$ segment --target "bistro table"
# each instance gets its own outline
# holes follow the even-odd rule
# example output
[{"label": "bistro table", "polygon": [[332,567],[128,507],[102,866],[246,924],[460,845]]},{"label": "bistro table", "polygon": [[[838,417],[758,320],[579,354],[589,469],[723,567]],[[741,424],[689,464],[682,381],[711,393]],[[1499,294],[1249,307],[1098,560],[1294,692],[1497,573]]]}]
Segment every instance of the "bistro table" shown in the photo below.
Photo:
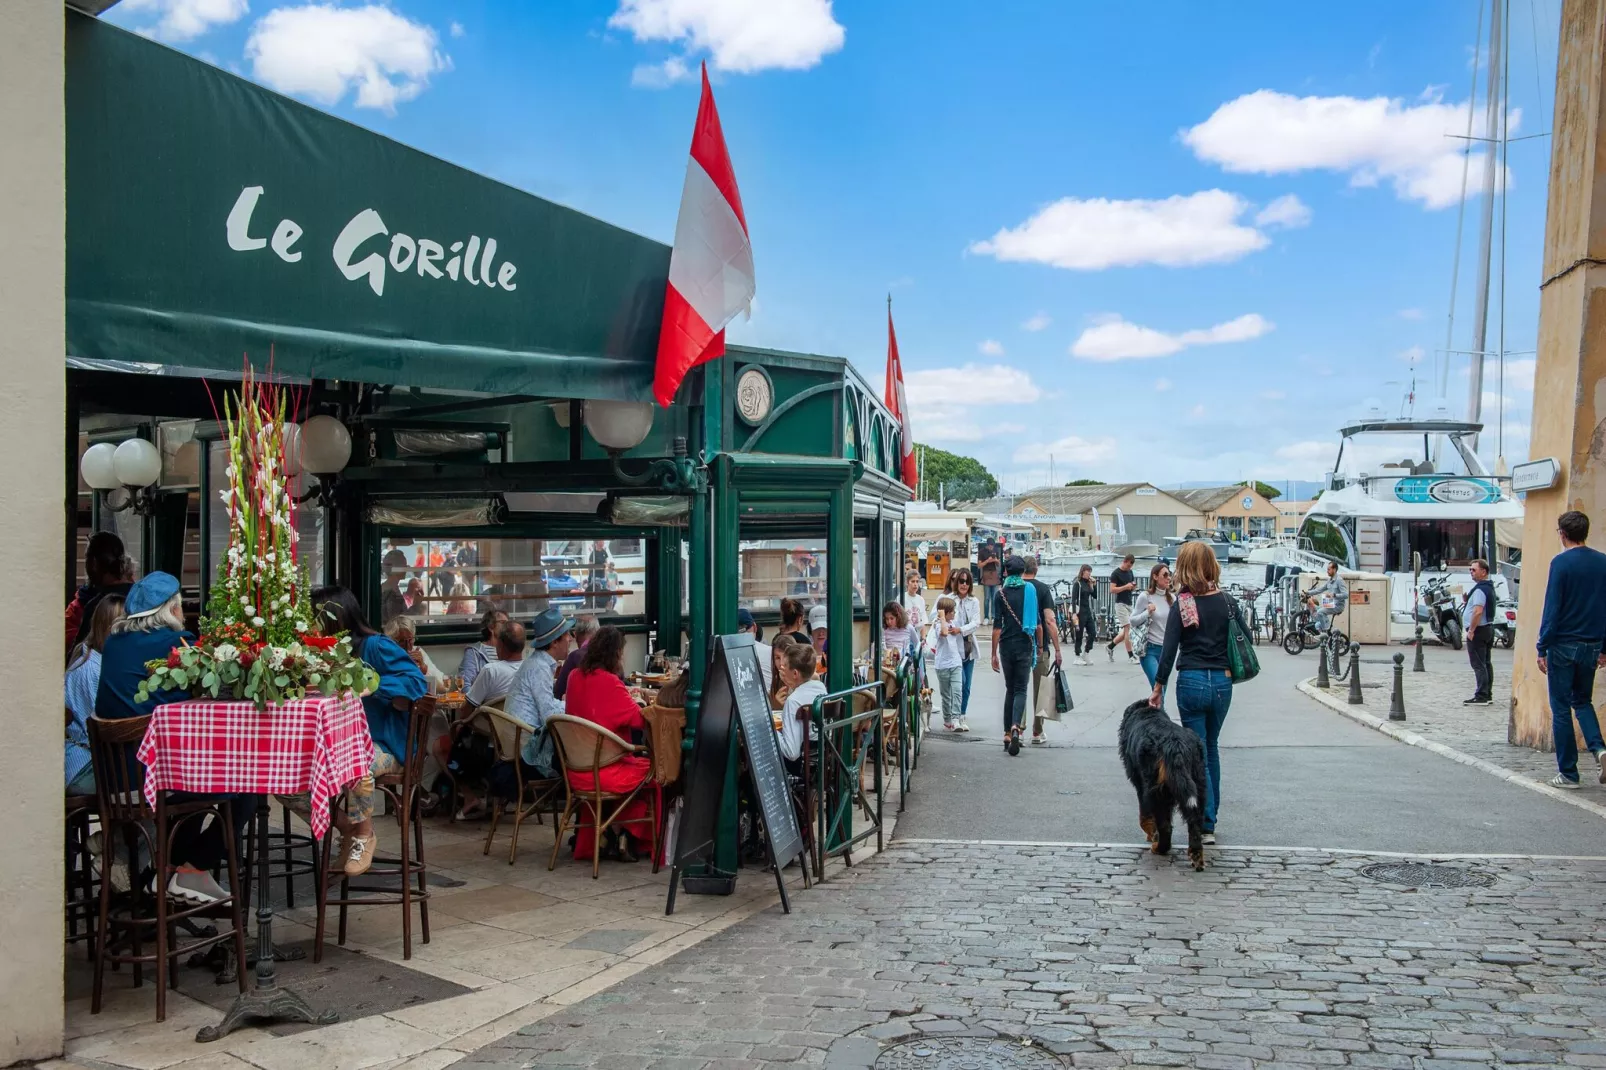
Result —
[{"label": "bistro table", "polygon": [[[262,810],[266,811],[266,796],[310,793],[312,834],[320,841],[329,830],[330,804],[348,784],[368,773],[374,750],[360,699],[349,691],[336,696],[313,695],[259,709],[250,701],[193,700],[157,706],[137,755],[147,768],[143,793],[153,807],[159,790],[219,794],[255,794],[263,797]],[[269,895],[268,820],[258,822],[256,897],[258,934],[254,989],[238,996],[218,1025],[200,1028],[196,1041],[213,1041],[254,1020],[287,1020],[326,1025],[339,1020],[337,1011],[315,1012],[292,990],[277,987],[271,933],[272,912]]]}]

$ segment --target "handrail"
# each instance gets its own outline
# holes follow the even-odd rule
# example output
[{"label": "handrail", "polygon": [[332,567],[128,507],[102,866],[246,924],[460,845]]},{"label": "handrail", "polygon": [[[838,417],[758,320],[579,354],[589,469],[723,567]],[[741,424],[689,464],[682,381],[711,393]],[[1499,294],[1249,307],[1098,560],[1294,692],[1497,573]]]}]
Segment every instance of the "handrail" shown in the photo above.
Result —
[{"label": "handrail", "polygon": [[[852,849],[872,834],[876,835],[878,852],[883,849],[884,745],[882,711],[884,684],[878,680],[818,697],[812,701],[811,718],[819,733],[820,747],[815,767],[818,834],[815,853],[816,881],[824,881],[826,858],[839,853],[850,866]],[[873,724],[874,744],[870,751],[874,756],[876,802],[873,827],[843,836],[844,829],[851,828],[851,813],[856,804],[869,813],[870,807],[859,786],[865,753],[857,726],[867,721]],[[826,703],[846,704],[853,696],[873,692],[878,696],[874,707],[864,712],[826,722],[824,711]],[[826,771],[828,761],[835,766],[835,791],[828,794]],[[831,841],[840,835],[840,843]]]}]

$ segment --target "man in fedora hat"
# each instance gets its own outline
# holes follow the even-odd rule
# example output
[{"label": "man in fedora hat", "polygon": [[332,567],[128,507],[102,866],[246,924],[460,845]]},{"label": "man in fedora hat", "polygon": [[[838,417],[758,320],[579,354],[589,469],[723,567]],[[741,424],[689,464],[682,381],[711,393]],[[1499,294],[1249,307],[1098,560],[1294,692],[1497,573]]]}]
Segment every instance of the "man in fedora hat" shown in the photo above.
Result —
[{"label": "man in fedora hat", "polygon": [[552,741],[543,730],[550,715],[564,712],[563,703],[554,697],[553,689],[559,664],[569,654],[572,642],[573,621],[554,608],[549,608],[536,616],[527,630],[528,641],[531,648],[513,681],[506,703],[508,713],[531,727],[534,732],[524,740],[521,760],[543,777],[556,776]]}]

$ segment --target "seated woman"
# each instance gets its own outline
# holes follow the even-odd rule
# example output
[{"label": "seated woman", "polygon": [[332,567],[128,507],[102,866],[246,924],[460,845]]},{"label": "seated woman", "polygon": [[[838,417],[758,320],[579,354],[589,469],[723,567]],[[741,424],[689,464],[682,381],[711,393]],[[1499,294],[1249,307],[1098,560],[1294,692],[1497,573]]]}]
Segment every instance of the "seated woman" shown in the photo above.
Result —
[{"label": "seated woman", "polygon": [[787,651],[801,644],[789,634],[781,634],[771,645],[771,681],[767,690],[770,708],[775,712],[781,709],[789,692],[782,670],[786,662]]},{"label": "seated woman", "polygon": [[416,645],[416,626],[411,617],[401,616],[388,621],[384,627],[384,634],[399,646],[422,672],[432,691],[439,691],[445,676],[434,663],[427,652]]},{"label": "seated woman", "polygon": [[[568,679],[565,701],[566,714],[594,722],[626,740],[648,729],[640,707],[623,681],[624,636],[617,627],[601,627],[588,644],[580,664]],[[646,799],[639,795],[623,811],[605,833],[603,855],[629,862],[637,861],[637,850],[632,850],[632,839],[640,851],[651,852],[652,830],[647,827],[649,812]],[[596,779],[604,792],[626,795],[652,776],[652,765],[648,757],[630,755],[604,768]],[[574,858],[590,859],[593,849],[594,827],[577,830]],[[595,790],[592,773],[568,771],[569,786],[578,793]]]},{"label": "seated woman", "polygon": [[882,642],[883,656],[894,655],[901,658],[904,652],[912,647],[915,641],[915,631],[911,629],[909,617],[903,605],[896,600],[886,602],[882,611]]},{"label": "seated woman", "polygon": [[372,825],[374,777],[400,771],[405,752],[411,705],[425,694],[428,687],[422,672],[402,648],[367,624],[354,594],[341,586],[322,587],[313,593],[314,612],[324,635],[349,634],[354,653],[379,674],[379,686],[362,700],[375,750],[369,774],[348,786],[346,811],[335,808],[331,818],[343,837],[340,854],[343,872],[352,878],[366,872],[373,862],[376,840]]},{"label": "seated woman", "polygon": [[789,690],[782,711],[778,740],[779,749],[790,771],[800,776],[804,771],[800,762],[806,737],[812,737],[813,700],[826,693],[825,685],[817,678],[817,655],[812,645],[798,644],[786,649],[780,672]]},{"label": "seated woman", "polygon": [[810,642],[810,636],[807,619],[807,613],[802,603],[795,598],[783,598],[780,603],[781,620],[778,633],[789,635],[796,641],[806,644]]},{"label": "seated woman", "polygon": [[[149,692],[144,700],[138,699],[138,688],[147,678],[146,662],[162,659],[195,636],[185,629],[180,583],[174,576],[156,570],[131,587],[124,601],[124,615],[111,625],[100,656],[100,671],[94,706],[95,717],[108,720],[149,716],[159,705],[190,699],[188,691],[168,690]],[[207,904],[228,895],[208,872],[222,864],[226,853],[224,838],[217,822],[208,822],[203,830],[197,820],[179,822],[172,834],[172,857],[178,871],[168,884],[168,896],[192,904]],[[254,795],[230,795],[236,839],[256,809],[258,797]],[[194,800],[206,797],[173,791],[168,798]]]},{"label": "seated woman", "polygon": [[509,619],[508,612],[499,608],[490,608],[483,613],[479,643],[466,647],[460,665],[461,686],[465,692],[472,684],[475,677],[484,666],[497,659],[498,655],[493,640],[497,628]]},{"label": "seated woman", "polygon": [[105,592],[96,599],[84,640],[76,647],[65,676],[65,702],[68,718],[65,746],[66,795],[71,796],[94,795],[96,789],[88,740],[87,721],[94,713],[101,672],[101,652],[113,625],[124,616],[124,595]]}]

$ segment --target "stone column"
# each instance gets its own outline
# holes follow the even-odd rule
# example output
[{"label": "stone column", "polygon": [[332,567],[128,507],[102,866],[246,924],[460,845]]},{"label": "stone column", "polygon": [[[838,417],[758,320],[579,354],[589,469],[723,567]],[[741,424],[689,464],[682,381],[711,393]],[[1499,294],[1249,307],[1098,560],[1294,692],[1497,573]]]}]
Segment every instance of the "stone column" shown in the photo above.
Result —
[{"label": "stone column", "polygon": [[1523,576],[1509,733],[1510,742],[1545,749],[1554,747],[1545,680],[1537,670],[1535,644],[1551,559],[1559,549],[1555,523],[1561,512],[1578,508],[1591,516],[1593,546],[1606,546],[1606,0],[1564,0],[1561,15],[1551,175],[1549,187],[1530,456],[1558,458],[1562,472],[1557,487],[1527,494],[1523,541]]},{"label": "stone column", "polygon": [[0,382],[0,531],[9,559],[27,566],[10,570],[0,604],[0,678],[5,681],[4,747],[0,747],[0,781],[8,786],[0,874],[0,1065],[55,1056],[63,1047],[63,807],[62,634],[65,380],[64,361],[64,15],[61,0],[23,0],[5,4],[0,19],[0,231],[7,245],[0,261]]}]

